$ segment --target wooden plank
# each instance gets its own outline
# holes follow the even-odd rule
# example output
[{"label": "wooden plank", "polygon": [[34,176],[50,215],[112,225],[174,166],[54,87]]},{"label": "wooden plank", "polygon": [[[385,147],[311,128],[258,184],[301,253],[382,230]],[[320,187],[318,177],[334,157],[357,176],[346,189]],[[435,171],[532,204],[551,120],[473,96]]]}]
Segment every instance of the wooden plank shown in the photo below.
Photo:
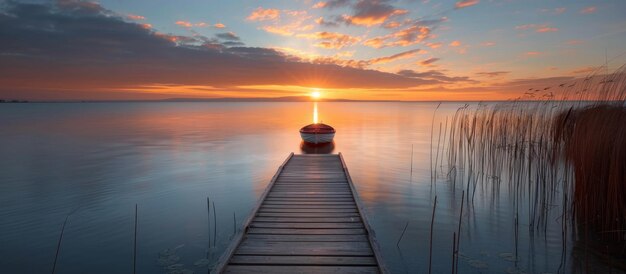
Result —
[{"label": "wooden plank", "polygon": [[368,239],[366,235],[279,235],[257,234],[248,234],[245,238],[252,240],[266,241],[285,242],[367,242]]},{"label": "wooden plank", "polygon": [[280,198],[269,198],[265,200],[268,201],[295,201],[306,202],[308,201],[313,202],[318,201],[331,202],[335,201],[348,202],[354,202],[353,198],[309,198],[305,197],[293,198],[287,198],[284,197]]},{"label": "wooden plank", "polygon": [[266,256],[244,255],[234,255],[229,264],[244,265],[268,265],[290,265],[313,266],[325,265],[338,266],[342,265],[345,266],[374,266],[377,264],[375,258],[370,256],[357,257],[353,256],[284,256]]},{"label": "wooden plank", "polygon": [[290,274],[294,273],[307,274],[311,273],[320,274],[330,273],[361,274],[379,273],[378,267],[372,266],[286,266],[254,265],[229,265],[224,271],[224,273],[238,273],[242,274],[255,273]]},{"label": "wooden plank", "polygon": [[313,218],[291,217],[265,217],[257,216],[254,220],[254,222],[278,222],[301,223],[361,223],[361,217],[335,217]]},{"label": "wooden plank", "polygon": [[285,192],[275,193],[271,192],[267,195],[270,197],[280,197],[278,196],[287,197],[291,197],[291,195],[296,196],[316,196],[325,197],[323,196],[330,197],[340,197],[338,196],[347,197],[352,197],[349,193],[349,192],[344,193],[324,192],[297,192],[293,191],[295,192]]},{"label": "wooden plank", "polygon": [[303,212],[279,212],[263,211],[256,214],[256,216],[261,217],[291,217],[314,218],[323,218],[344,217],[356,217],[360,216],[356,209],[351,212],[337,213],[333,213],[332,211],[337,211],[338,210],[324,211],[313,209],[307,209],[311,212],[301,213]]},{"label": "wooden plank", "polygon": [[304,214],[301,216],[306,217],[306,213],[332,213],[337,214],[354,213],[358,213],[358,209],[354,208],[345,209],[327,208],[285,208],[261,207],[258,213],[285,213]]},{"label": "wooden plank", "polygon": [[265,201],[263,205],[316,205],[355,205],[354,201],[311,201],[313,202],[305,201]]},{"label": "wooden plank", "polygon": [[249,234],[271,234],[278,235],[282,234],[289,235],[348,235],[355,235],[366,234],[365,229],[356,228],[354,229],[289,229],[267,228],[249,228],[248,231]]},{"label": "wooden plank", "polygon": [[270,228],[293,229],[340,229],[361,228],[365,228],[361,222],[343,223],[313,222],[259,222],[253,221],[249,227],[254,228]]},{"label": "wooden plank", "polygon": [[266,208],[287,208],[285,207],[292,208],[311,209],[315,208],[322,209],[356,209],[358,208],[354,205],[292,205],[290,206],[282,205],[264,204],[263,207]]},{"label": "wooden plank", "polygon": [[240,244],[235,253],[238,255],[289,255],[293,256],[302,255],[345,256],[371,256],[373,253],[368,242],[284,242],[262,241],[258,241],[247,239]]}]

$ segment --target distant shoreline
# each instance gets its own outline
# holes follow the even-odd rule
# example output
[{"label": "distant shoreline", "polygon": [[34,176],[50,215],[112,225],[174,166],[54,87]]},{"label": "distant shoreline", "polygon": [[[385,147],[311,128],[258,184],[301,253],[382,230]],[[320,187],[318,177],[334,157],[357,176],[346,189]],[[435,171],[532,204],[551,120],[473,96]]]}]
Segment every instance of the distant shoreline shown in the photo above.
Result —
[{"label": "distant shoreline", "polygon": [[[15,103],[23,104],[24,103],[183,103],[204,103],[208,102],[231,103],[266,102],[281,102],[285,103],[302,102],[344,102],[353,103],[366,102],[389,103],[416,103],[449,102],[454,102],[459,103],[464,102],[468,103],[489,102],[505,102],[513,100],[363,100],[341,99],[326,99],[312,100],[307,96],[294,96],[295,97],[255,98],[232,98],[228,97],[222,98],[174,98],[150,100],[28,100],[6,99],[0,99],[0,103],[8,104]],[[545,102],[549,101],[568,102],[584,102],[579,100],[519,100],[518,102]],[[592,99],[587,102],[593,102]]]}]

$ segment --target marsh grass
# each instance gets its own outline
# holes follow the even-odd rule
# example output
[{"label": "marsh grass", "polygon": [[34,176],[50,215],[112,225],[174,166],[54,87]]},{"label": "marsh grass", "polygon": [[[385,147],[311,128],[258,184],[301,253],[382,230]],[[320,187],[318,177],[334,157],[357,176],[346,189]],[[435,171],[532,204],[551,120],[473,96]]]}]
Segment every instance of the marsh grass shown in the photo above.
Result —
[{"label": "marsh grass", "polygon": [[468,105],[459,108],[450,120],[450,128],[444,137],[444,147],[448,148],[447,154],[448,168],[447,177],[454,185],[461,184],[467,195],[466,203],[472,205],[477,187],[492,188],[491,194],[496,196],[502,184],[507,184],[515,210],[515,233],[519,228],[519,211],[528,212],[526,222],[532,235],[538,231],[546,232],[549,213],[557,202],[560,206],[564,251],[565,237],[573,224],[580,228],[578,236],[586,239],[590,237],[610,246],[612,254],[622,257],[626,255],[626,105],[626,70],[623,66],[612,74],[598,74],[605,69],[599,68],[597,72],[575,82],[563,83],[555,87],[547,87],[527,93],[529,97],[490,105],[482,104],[472,108]]}]

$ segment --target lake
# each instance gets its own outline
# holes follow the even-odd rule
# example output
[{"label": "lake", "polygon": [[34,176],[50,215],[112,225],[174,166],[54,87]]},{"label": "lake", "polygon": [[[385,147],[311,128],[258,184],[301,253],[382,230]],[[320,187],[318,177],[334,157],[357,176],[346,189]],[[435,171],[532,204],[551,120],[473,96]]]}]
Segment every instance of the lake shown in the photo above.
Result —
[{"label": "lake", "polygon": [[[313,103],[283,103],[143,102],[139,103],[41,103],[0,105],[0,259],[0,271],[7,273],[41,273],[51,271],[62,225],[68,215],[56,269],[58,273],[112,273],[132,271],[135,204],[138,209],[137,261],[139,273],[167,272],[159,264],[159,253],[167,249],[178,256],[183,267],[202,274],[208,266],[193,264],[204,257],[213,262],[228,245],[234,232],[247,217],[278,167],[290,153],[310,153],[316,150],[301,146],[299,128],[313,121]],[[463,186],[446,180],[446,160],[430,150],[439,143],[439,129],[464,103],[444,103],[435,111],[439,103],[347,102],[320,102],[318,106],[320,121],[332,125],[337,131],[334,145],[317,151],[343,154],[381,248],[385,263],[393,273],[422,273],[428,270],[431,216],[436,195],[437,203],[433,234],[432,266],[435,273],[451,273],[453,234],[458,228]],[[498,188],[479,186],[462,217],[459,272],[511,273],[574,272],[581,266],[571,231],[563,238],[559,204],[554,204],[545,231],[528,230],[527,211],[519,211],[519,229],[515,229],[515,207],[505,184]],[[208,250],[207,196],[215,204],[217,219],[217,246]],[[436,182],[431,182],[431,158],[442,174]]]}]

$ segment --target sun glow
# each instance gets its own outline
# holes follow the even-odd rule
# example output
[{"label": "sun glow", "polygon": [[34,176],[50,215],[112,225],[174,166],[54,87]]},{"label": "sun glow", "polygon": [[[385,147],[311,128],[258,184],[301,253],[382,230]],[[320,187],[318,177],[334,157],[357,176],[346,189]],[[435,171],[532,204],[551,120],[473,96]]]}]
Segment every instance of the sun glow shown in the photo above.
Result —
[{"label": "sun glow", "polygon": [[314,108],[313,119],[313,123],[316,124],[318,123],[318,115],[317,102],[314,102]]},{"label": "sun glow", "polygon": [[311,91],[310,97],[311,95],[312,99],[318,99],[322,96],[321,95],[320,91],[316,90],[315,89],[312,93]]}]

